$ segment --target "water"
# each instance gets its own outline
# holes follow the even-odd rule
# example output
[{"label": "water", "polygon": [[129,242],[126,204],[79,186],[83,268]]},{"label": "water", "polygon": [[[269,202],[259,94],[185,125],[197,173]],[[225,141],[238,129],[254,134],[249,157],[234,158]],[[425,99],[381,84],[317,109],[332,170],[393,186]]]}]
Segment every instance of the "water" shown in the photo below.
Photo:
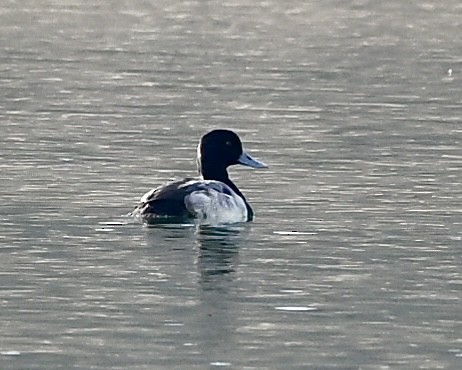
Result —
[{"label": "water", "polygon": [[[461,6],[458,1],[351,1],[242,2],[230,0],[223,2],[170,1],[144,2],[5,2],[0,5],[0,126],[2,130],[0,141],[0,255],[0,368],[5,369],[137,369],[272,368],[361,369],[460,368],[462,364],[461,160],[462,128],[460,73],[462,69]],[[144,228],[124,218],[144,192],[171,179],[195,174],[195,148],[200,135],[216,126],[236,129],[250,153],[270,165],[270,170],[231,169],[232,177],[245,193],[257,214],[254,223],[223,228],[167,227]]]}]

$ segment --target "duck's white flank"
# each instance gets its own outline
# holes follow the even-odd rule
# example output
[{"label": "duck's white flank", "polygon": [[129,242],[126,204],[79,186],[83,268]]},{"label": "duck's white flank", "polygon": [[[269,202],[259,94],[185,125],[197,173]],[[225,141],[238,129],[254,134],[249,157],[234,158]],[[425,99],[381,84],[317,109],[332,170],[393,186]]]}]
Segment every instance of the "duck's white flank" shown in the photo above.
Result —
[{"label": "duck's white flank", "polygon": [[[193,214],[194,214],[201,223],[214,224],[230,223],[243,222],[247,221],[248,213],[246,205],[243,199],[238,195],[227,185],[218,181],[208,180],[203,180],[194,184],[199,188],[186,196],[184,200],[186,208]],[[195,181],[182,185],[185,186],[192,185]]]}]

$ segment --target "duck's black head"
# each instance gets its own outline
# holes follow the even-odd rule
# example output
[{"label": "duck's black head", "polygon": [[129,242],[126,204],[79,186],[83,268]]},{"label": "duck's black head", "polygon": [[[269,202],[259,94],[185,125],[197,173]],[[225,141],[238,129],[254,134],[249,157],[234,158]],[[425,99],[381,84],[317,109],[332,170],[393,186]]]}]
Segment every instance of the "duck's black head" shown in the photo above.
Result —
[{"label": "duck's black head", "polygon": [[218,129],[209,132],[202,137],[198,147],[198,169],[204,179],[223,181],[229,178],[226,170],[228,166],[239,164],[255,168],[262,168],[267,166],[265,164],[254,159],[243,150],[241,141],[237,134],[232,131],[223,129]]}]

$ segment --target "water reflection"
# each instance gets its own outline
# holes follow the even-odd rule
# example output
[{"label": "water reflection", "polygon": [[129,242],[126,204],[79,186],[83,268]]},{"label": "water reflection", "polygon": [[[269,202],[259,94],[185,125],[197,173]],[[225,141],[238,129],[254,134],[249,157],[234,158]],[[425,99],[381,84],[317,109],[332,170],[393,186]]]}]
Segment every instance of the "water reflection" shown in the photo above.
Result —
[{"label": "water reflection", "polygon": [[[211,366],[229,366],[237,359],[234,349],[239,347],[238,342],[239,334],[237,330],[242,300],[239,280],[237,276],[239,272],[239,252],[248,239],[248,235],[251,230],[251,224],[234,225],[215,227],[199,225],[195,226],[177,225],[157,225],[149,227],[147,232],[148,244],[150,248],[155,249],[157,254],[163,254],[163,267],[170,266],[166,274],[169,285],[168,291],[162,293],[175,301],[175,306],[169,309],[169,314],[173,311],[177,312],[175,319],[180,321],[179,325],[187,327],[188,336],[184,346],[201,354],[207,363]],[[190,279],[192,271],[198,279],[194,283]],[[182,287],[179,295],[171,296],[172,292],[178,291],[178,287]],[[187,289],[195,286],[199,289]]]},{"label": "water reflection", "polygon": [[197,263],[199,275],[200,297],[199,310],[202,314],[198,316],[198,347],[211,366],[231,366],[237,358],[233,350],[238,346],[237,330],[240,295],[237,276],[239,269],[239,251],[246,241],[251,228],[251,224],[243,224],[238,226],[216,227],[199,226],[195,231],[197,252]]},{"label": "water reflection", "polygon": [[190,238],[192,233],[193,233],[194,227],[193,225],[173,224],[154,224],[146,227],[148,231],[147,236],[148,240],[152,246],[158,242],[164,245],[164,241],[169,241],[181,239],[186,239]]},{"label": "water reflection", "polygon": [[148,226],[147,239],[149,246],[155,248],[168,246],[170,251],[163,251],[163,253],[171,254],[171,258],[177,258],[175,251],[179,250],[188,255],[195,250],[194,261],[198,267],[199,283],[204,290],[223,288],[223,283],[232,281],[238,268],[239,260],[239,248],[245,241],[251,228],[250,224],[246,224],[219,226],[166,224],[162,225],[152,225]]},{"label": "water reflection", "polygon": [[200,280],[203,289],[216,289],[215,284],[221,281],[228,281],[233,278],[238,266],[239,260],[239,247],[250,230],[249,224],[236,226],[218,227],[198,226],[196,230],[196,242],[198,253],[197,263],[199,268]]}]

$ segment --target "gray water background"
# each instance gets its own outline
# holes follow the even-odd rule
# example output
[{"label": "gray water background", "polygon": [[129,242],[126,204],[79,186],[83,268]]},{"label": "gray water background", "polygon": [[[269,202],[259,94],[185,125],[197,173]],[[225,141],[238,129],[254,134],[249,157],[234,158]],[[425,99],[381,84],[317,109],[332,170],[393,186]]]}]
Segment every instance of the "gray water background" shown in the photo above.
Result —
[{"label": "gray water background", "polygon": [[[462,168],[462,90],[462,6],[459,0],[429,1],[211,1],[5,1],[0,4],[0,369],[193,369],[216,368],[255,369],[462,369]],[[267,171],[233,167],[230,174],[252,204],[257,217],[253,223],[220,228],[170,227],[145,228],[124,217],[144,192],[171,179],[194,174],[196,142],[204,132],[220,126],[238,131],[248,151],[271,166]]]}]

